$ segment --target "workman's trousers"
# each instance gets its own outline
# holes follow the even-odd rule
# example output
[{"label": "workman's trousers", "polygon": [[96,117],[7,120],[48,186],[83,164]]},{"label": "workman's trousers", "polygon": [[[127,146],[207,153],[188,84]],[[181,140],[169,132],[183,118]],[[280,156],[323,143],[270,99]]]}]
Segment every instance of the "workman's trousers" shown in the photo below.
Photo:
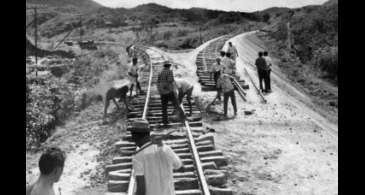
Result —
[{"label": "workman's trousers", "polygon": [[266,72],[265,70],[264,82],[265,80],[265,90],[266,92],[271,91],[271,81],[270,76],[271,70],[267,70]]},{"label": "workman's trousers", "polygon": [[137,88],[140,94],[142,91],[141,86],[140,88],[140,84],[138,80],[138,76],[137,76],[133,78],[134,81],[131,85],[130,91],[130,95],[132,95],[133,90],[134,86],[134,83],[136,83],[136,89],[137,87],[136,92],[137,94]]},{"label": "workman's trousers", "polygon": [[186,99],[188,103],[190,111],[190,114],[192,114],[192,108],[191,99],[193,88],[189,89],[185,94],[180,88],[179,90],[178,101],[179,99],[179,104],[183,104],[182,103],[184,96],[186,96]]},{"label": "workman's trousers", "polygon": [[171,101],[175,109],[179,111],[180,117],[184,114],[184,113],[178,103],[178,101],[173,92],[172,92],[168,94],[162,94],[160,95],[162,107],[162,120],[163,124],[168,124],[168,117],[167,112],[168,102]]},{"label": "workman's trousers", "polygon": [[[264,92],[267,92],[271,90],[271,83],[270,74],[271,70],[259,70],[258,72],[259,78],[259,82],[260,90]],[[263,88],[262,84],[264,81],[265,88]]]},{"label": "workman's trousers", "polygon": [[[264,70],[258,70],[259,85],[260,89],[262,92],[265,91],[267,90],[265,89],[264,91],[263,84],[264,80],[265,82],[264,78],[265,80],[266,71]],[[266,89],[266,86],[265,87]]]},{"label": "workman's trousers", "polygon": [[214,72],[214,80],[217,92],[217,97],[220,102],[221,99],[220,90],[218,89],[217,84],[220,74],[220,71],[216,71],[218,72]]},{"label": "workman's trousers", "polygon": [[228,98],[229,99],[230,97],[231,101],[234,111],[235,115],[237,113],[237,109],[236,100],[235,96],[234,89],[233,89],[229,91],[224,93],[224,115],[227,116]]}]

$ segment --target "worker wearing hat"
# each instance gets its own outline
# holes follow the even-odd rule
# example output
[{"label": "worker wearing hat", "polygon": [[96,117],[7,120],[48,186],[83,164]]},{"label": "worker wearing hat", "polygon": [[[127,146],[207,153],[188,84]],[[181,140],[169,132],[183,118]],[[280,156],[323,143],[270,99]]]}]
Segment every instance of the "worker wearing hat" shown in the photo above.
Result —
[{"label": "worker wearing hat", "polygon": [[165,62],[163,70],[159,73],[157,83],[158,90],[161,98],[162,110],[162,123],[167,126],[168,122],[167,110],[168,102],[170,101],[172,102],[174,107],[178,112],[181,119],[184,119],[184,113],[180,106],[177,98],[175,92],[175,82],[173,72],[170,68],[171,67],[171,63],[167,62]]},{"label": "worker wearing hat", "polygon": [[141,194],[146,195],[171,195],[175,194],[174,182],[173,175],[173,170],[184,171],[184,166],[181,160],[176,153],[172,150],[170,146],[164,145],[161,139],[157,140],[152,138],[150,135],[150,128],[139,128],[139,131],[132,131],[132,139],[140,149],[133,157],[132,163],[133,165],[134,175],[136,178],[137,189],[136,194],[139,195]]}]

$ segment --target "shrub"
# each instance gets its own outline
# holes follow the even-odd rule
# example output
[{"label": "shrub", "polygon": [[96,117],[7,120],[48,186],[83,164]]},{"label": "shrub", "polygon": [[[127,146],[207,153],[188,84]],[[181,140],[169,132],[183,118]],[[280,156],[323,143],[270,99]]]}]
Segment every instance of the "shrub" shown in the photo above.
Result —
[{"label": "shrub", "polygon": [[169,40],[172,36],[172,32],[170,31],[166,31],[168,32],[164,32],[163,35],[163,39],[165,40]]},{"label": "shrub", "polygon": [[178,30],[177,35],[179,37],[186,36],[187,35],[189,31],[187,30]]},{"label": "shrub", "polygon": [[326,73],[325,77],[329,77],[328,78],[337,82],[338,70],[338,47],[325,47],[327,48],[322,48],[316,51],[314,55],[315,55],[316,64],[320,69]]}]

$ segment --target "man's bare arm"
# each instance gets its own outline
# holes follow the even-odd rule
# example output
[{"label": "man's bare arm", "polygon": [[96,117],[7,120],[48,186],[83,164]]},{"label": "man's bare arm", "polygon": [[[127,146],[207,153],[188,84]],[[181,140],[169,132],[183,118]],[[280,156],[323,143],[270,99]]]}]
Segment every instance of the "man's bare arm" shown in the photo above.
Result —
[{"label": "man's bare arm", "polygon": [[137,188],[136,195],[145,195],[145,180],[144,176],[136,176]]}]

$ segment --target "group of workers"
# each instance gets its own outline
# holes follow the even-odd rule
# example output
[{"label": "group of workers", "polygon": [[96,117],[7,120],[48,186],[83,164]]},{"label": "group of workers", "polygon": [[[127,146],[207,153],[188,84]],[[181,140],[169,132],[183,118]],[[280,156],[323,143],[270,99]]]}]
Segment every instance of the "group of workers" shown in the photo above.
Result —
[{"label": "group of workers", "polygon": [[[174,194],[174,187],[173,170],[185,171],[184,165],[178,155],[168,146],[163,144],[162,139],[153,139],[150,134],[150,129],[146,128],[141,131],[131,131],[132,138],[141,151],[135,154],[132,161],[134,173],[136,180],[137,188],[136,195],[170,195]],[[157,84],[157,88],[160,95],[162,108],[162,122],[164,126],[169,124],[167,112],[168,103],[172,102],[175,110],[178,114],[180,119],[186,120],[181,104],[185,96],[189,106],[189,115],[192,115],[192,107],[191,103],[192,93],[194,88],[192,84],[185,80],[180,78],[175,78],[169,62],[165,62],[163,70],[158,75]],[[211,79],[213,78],[216,85],[217,93],[215,100],[221,101],[221,95],[223,92],[224,102],[224,116],[227,117],[228,100],[231,99],[235,117],[237,114],[237,108],[235,94],[234,92],[235,88],[232,83],[232,78],[237,78],[236,71],[236,59],[238,55],[237,49],[229,42],[227,51],[221,51],[220,56],[213,65],[211,69]],[[39,160],[39,165],[40,175],[37,181],[27,187],[26,192],[27,195],[49,194],[55,194],[53,190],[53,183],[58,182],[63,171],[66,156],[64,152],[58,148],[49,148],[41,156]],[[136,94],[144,94],[139,82],[138,77],[139,68],[137,64],[138,60],[136,48],[133,46],[127,48],[127,51],[132,60],[132,65],[128,71],[129,80],[117,83],[106,92],[105,98],[104,119],[105,119],[110,100],[112,100],[119,110],[117,99],[124,101],[127,111],[132,111],[128,104],[127,95],[129,91],[131,96],[135,85],[136,87]],[[270,82],[271,60],[268,56],[268,52],[259,52],[259,56],[256,60],[255,64],[257,67],[260,84],[260,89],[264,92],[271,93]],[[265,84],[265,90],[262,86],[262,80]]]},{"label": "group of workers", "polygon": [[224,117],[228,119],[228,101],[230,98],[233,108],[235,117],[237,114],[237,107],[236,100],[234,92],[235,88],[232,83],[232,79],[237,78],[236,69],[236,59],[238,56],[237,50],[233,44],[229,42],[227,51],[220,51],[220,57],[216,58],[216,63],[213,64],[211,68],[211,73],[210,78],[214,77],[215,86],[216,84],[217,94],[215,99],[214,99],[212,104],[214,104],[216,99],[221,102],[221,95],[223,92],[224,108]]},{"label": "group of workers", "polygon": [[[161,97],[162,113],[162,122],[163,126],[167,126],[169,122],[168,121],[167,111],[168,103],[171,102],[175,109],[174,113],[178,112],[177,113],[180,119],[185,119],[185,114],[180,106],[185,96],[188,103],[189,109],[189,114],[187,115],[192,115],[192,106],[191,101],[193,89],[193,85],[187,81],[183,79],[179,78],[175,78],[171,69],[171,63],[165,62],[163,70],[159,73],[158,77],[157,86]],[[119,106],[117,103],[117,98],[119,98],[119,102],[124,102],[127,110],[132,112],[132,110],[128,104],[127,96],[128,90],[130,93],[129,97],[131,97],[133,92],[134,84],[136,87],[136,96],[141,95],[145,93],[141,88],[138,74],[141,70],[137,64],[138,62],[138,52],[134,45],[132,45],[126,49],[129,56],[132,60],[132,66],[129,68],[128,73],[129,79],[122,82],[116,82],[106,93],[105,98],[104,115],[103,119],[105,123],[108,108],[111,100],[112,100],[119,110]]]}]

